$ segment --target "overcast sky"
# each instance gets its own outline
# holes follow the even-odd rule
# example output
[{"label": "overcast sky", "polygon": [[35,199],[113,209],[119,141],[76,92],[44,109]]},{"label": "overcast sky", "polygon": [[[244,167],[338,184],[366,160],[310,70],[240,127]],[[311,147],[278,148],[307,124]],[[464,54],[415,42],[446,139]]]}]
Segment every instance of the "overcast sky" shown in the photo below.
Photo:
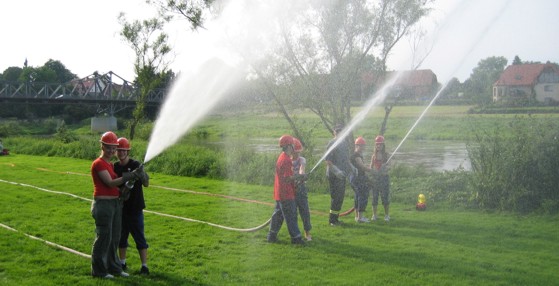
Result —
[{"label": "overcast sky", "polygon": [[[134,79],[132,50],[122,41],[118,33],[120,28],[117,17],[121,11],[126,12],[129,19],[143,19],[154,15],[153,9],[141,0],[98,0],[94,1],[74,0],[19,0],[15,1],[2,1],[0,5],[0,35],[2,45],[0,49],[0,72],[11,66],[22,67],[26,58],[29,66],[41,66],[49,59],[58,60],[79,77],[85,77],[96,71],[103,73],[112,71],[128,80]],[[420,26],[429,31],[424,38],[424,44],[415,50],[417,54],[427,55],[420,68],[434,70],[441,83],[455,76],[463,83],[480,60],[492,56],[504,56],[511,63],[516,54],[524,61],[559,62],[559,0],[436,0],[432,15]],[[196,42],[184,40],[186,33],[183,29],[179,34],[176,27],[170,29],[171,41],[177,53],[175,63],[170,66],[176,73],[192,62],[208,56],[204,51],[212,51],[211,47],[194,46]],[[411,57],[411,40],[403,40],[390,57],[389,69],[409,69],[413,61]]]}]

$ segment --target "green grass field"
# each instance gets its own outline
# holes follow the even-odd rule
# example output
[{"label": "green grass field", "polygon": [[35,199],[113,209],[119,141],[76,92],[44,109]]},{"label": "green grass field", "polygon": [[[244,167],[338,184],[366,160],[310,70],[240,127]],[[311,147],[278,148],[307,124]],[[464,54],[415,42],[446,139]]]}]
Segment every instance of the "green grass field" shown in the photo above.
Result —
[{"label": "green grass field", "polygon": [[[253,228],[267,221],[273,210],[272,187],[243,185],[221,181],[151,174],[151,186],[145,190],[147,208],[145,216],[151,276],[138,276],[139,260],[134,248],[130,249],[128,261],[131,277],[107,281],[90,277],[90,259],[49,245],[46,241],[89,255],[94,238],[94,222],[90,214],[90,201],[93,187],[89,173],[90,161],[65,158],[32,156],[14,154],[0,158],[0,223],[15,230],[0,227],[0,285],[400,285],[559,285],[559,221],[557,216],[521,216],[510,214],[476,212],[433,207],[424,212],[415,211],[414,205],[391,204],[391,223],[356,224],[351,216],[342,218],[345,223],[343,227],[329,227],[328,222],[329,195],[311,190],[310,198],[314,239],[304,247],[291,246],[285,225],[281,230],[278,244],[268,244],[265,240],[267,228],[252,232],[229,230],[207,224],[243,229]],[[348,186],[344,210],[352,205],[351,191]],[[26,234],[45,240],[30,239]]]}]

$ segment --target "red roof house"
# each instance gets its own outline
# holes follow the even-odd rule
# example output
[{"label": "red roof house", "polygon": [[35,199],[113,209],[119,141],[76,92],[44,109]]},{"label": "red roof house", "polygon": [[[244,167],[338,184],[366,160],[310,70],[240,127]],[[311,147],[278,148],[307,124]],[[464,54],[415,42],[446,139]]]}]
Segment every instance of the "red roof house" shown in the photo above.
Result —
[{"label": "red roof house", "polygon": [[[431,98],[438,88],[438,81],[436,75],[429,69],[422,70],[414,70],[402,71],[398,76],[392,87],[392,92],[399,97],[403,99],[424,100]],[[376,89],[380,88],[385,81],[384,77],[369,73],[362,74],[362,83],[365,87],[372,86],[376,86]],[[388,72],[386,78],[396,75],[395,72]],[[367,88],[362,87],[362,90],[367,90]]]},{"label": "red roof house", "polygon": [[530,64],[510,65],[505,69],[498,80],[493,85],[493,102],[501,101],[522,100],[528,100],[533,99],[540,102],[559,102],[559,65],[548,63],[546,64]]}]

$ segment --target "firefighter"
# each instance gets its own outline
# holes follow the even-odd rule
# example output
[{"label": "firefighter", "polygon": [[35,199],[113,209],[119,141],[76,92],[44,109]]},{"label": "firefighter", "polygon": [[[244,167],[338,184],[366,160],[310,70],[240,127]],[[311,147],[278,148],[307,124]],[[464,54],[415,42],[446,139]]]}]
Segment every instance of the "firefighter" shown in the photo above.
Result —
[{"label": "firefighter", "polygon": [[[327,151],[336,143],[338,143],[327,155],[325,159],[327,166],[327,175],[329,183],[329,189],[331,200],[329,222],[331,226],[336,226],[342,224],[339,220],[339,214],[343,203],[345,192],[346,182],[346,178],[349,178],[354,172],[353,167],[350,162],[350,151],[346,140],[338,137],[343,129],[343,125],[338,125],[334,127],[333,133],[334,137],[327,145]],[[340,140],[339,143],[336,141]]]},{"label": "firefighter", "polygon": [[274,187],[274,199],[276,202],[276,206],[272,215],[269,232],[267,236],[267,241],[271,243],[277,242],[277,235],[284,221],[285,220],[291,239],[291,244],[304,244],[297,220],[297,212],[295,198],[295,187],[296,181],[306,180],[306,175],[298,174],[294,174],[292,165],[291,156],[294,151],[294,141],[292,136],[288,135],[282,135],[279,140],[279,145],[282,151],[277,160],[276,165]]}]

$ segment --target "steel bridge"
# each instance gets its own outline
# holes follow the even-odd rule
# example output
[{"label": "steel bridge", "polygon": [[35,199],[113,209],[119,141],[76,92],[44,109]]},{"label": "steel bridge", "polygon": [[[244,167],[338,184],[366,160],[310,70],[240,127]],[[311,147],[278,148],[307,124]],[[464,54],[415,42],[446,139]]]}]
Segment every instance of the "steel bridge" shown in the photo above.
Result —
[{"label": "steel bridge", "polygon": [[[29,82],[25,83],[5,82],[0,82],[0,102],[14,102],[34,104],[94,104],[107,109],[111,115],[119,109],[135,106],[140,93],[139,88],[131,83],[112,72],[104,74],[95,73],[82,79],[77,79],[61,84]],[[167,91],[166,89],[156,89],[149,93],[146,99],[146,104],[158,106],[162,103]]]}]

